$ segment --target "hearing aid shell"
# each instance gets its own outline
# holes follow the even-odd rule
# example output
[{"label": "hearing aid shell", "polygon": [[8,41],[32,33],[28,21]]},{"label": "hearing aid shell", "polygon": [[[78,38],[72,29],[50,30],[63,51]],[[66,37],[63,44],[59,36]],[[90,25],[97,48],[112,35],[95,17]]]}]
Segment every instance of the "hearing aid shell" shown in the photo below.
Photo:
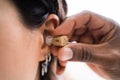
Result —
[{"label": "hearing aid shell", "polygon": [[57,46],[62,46],[60,47],[67,45],[69,40],[68,41],[68,37],[66,36],[56,36],[58,37],[47,36],[46,39],[46,44],[50,46],[50,45]]}]

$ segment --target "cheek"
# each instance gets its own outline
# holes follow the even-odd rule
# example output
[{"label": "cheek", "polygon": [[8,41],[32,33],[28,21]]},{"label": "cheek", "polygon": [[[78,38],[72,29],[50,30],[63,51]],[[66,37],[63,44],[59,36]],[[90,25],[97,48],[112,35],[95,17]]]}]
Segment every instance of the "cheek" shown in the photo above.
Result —
[{"label": "cheek", "polygon": [[[43,42],[43,40],[42,36],[34,36],[39,34],[34,32],[32,33],[26,29],[19,27],[16,26],[16,28],[11,26],[12,27],[2,28],[0,26],[0,80],[2,76],[3,78],[8,77],[12,79],[14,79],[11,77],[23,77],[28,75],[29,77],[31,74],[35,74],[35,72],[38,66],[38,56],[40,53],[41,46]],[[32,76],[28,78],[32,78],[35,76]],[[41,37],[41,41],[40,39]]]},{"label": "cheek", "polygon": [[40,53],[41,46],[43,42],[42,35],[40,35],[38,31],[32,32],[29,30],[25,28],[26,27],[22,25],[20,21],[21,21],[18,16],[19,16],[17,11],[10,5],[5,5],[5,8],[4,5],[2,10],[0,9],[0,42],[0,80],[34,80],[35,78],[36,73],[38,66],[38,57]]}]

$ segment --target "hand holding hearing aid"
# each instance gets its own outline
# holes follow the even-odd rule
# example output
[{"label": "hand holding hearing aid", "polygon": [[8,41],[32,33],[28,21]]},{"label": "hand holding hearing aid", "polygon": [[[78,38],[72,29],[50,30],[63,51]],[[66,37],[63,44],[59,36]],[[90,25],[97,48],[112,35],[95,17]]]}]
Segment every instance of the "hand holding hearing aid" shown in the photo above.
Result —
[{"label": "hand holding hearing aid", "polygon": [[[64,68],[65,68],[67,62],[70,61],[78,61],[85,62],[97,73],[101,76],[107,79],[120,80],[120,28],[118,24],[111,20],[97,14],[90,12],[82,12],[84,13],[80,13],[67,18],[66,19],[60,26],[56,28],[54,32],[54,36],[59,36],[63,35],[68,37],[69,42],[75,41],[78,43],[69,43],[59,48],[55,46],[52,50],[53,55],[54,55],[58,58],[60,66]],[[63,69],[62,68],[60,72],[62,72],[65,70]]]}]

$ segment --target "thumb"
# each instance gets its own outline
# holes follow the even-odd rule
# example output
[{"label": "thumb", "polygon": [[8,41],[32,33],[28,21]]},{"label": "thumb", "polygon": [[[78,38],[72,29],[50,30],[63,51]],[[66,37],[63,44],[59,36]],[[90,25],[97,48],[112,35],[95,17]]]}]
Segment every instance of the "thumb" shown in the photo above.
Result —
[{"label": "thumb", "polygon": [[112,51],[107,45],[106,47],[107,43],[103,44],[96,45],[92,45],[79,43],[72,43],[70,44],[69,44],[66,46],[62,48],[58,51],[58,56],[59,60],[64,61],[69,61],[67,60],[71,61],[75,61],[88,62],[97,64],[102,65],[107,65],[106,63],[110,64],[109,63],[110,61],[110,63],[114,62],[114,58],[113,60],[114,56],[112,55]]}]

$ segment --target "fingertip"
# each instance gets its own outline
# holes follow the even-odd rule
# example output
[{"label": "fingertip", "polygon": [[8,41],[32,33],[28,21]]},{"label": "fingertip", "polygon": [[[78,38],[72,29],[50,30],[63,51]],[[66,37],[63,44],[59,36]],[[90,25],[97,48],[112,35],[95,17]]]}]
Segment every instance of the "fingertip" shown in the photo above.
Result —
[{"label": "fingertip", "polygon": [[72,49],[67,47],[64,47],[60,49],[58,53],[58,57],[61,61],[65,61],[69,60],[73,57],[73,53]]}]

